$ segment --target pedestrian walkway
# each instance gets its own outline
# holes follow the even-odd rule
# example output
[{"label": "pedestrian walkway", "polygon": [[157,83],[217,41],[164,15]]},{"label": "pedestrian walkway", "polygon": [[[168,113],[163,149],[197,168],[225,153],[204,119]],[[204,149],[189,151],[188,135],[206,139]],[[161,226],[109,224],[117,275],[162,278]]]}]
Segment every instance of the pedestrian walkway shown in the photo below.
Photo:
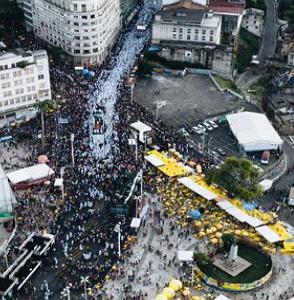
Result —
[{"label": "pedestrian walkway", "polygon": [[[172,277],[179,278],[183,275],[181,272],[180,263],[177,258],[177,251],[180,250],[192,249],[198,247],[198,243],[189,231],[181,229],[175,225],[175,219],[165,219],[163,216],[163,209],[161,203],[158,203],[153,206],[148,220],[144,226],[140,228],[137,238],[137,243],[132,246],[132,255],[128,258],[123,266],[124,275],[115,277],[110,280],[105,282],[104,289],[106,293],[106,299],[118,300],[128,296],[137,296],[142,295],[143,299],[153,299],[156,295]],[[128,285],[131,285],[131,289],[127,289]]]}]

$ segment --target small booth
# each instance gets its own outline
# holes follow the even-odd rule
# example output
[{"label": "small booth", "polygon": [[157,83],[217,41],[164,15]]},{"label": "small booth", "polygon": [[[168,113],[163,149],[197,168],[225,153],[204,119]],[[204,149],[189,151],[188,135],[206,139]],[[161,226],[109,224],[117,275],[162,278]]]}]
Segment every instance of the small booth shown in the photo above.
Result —
[{"label": "small booth", "polygon": [[25,189],[30,187],[36,184],[39,184],[50,179],[54,174],[55,173],[47,164],[43,163],[39,164],[8,173],[7,176],[11,185],[16,189]]},{"label": "small booth", "polygon": [[132,132],[135,138],[138,138],[139,141],[144,144],[146,143],[148,145],[152,143],[152,138],[151,136],[152,128],[149,126],[140,121],[136,121],[138,122],[135,122],[130,125],[131,129]]}]

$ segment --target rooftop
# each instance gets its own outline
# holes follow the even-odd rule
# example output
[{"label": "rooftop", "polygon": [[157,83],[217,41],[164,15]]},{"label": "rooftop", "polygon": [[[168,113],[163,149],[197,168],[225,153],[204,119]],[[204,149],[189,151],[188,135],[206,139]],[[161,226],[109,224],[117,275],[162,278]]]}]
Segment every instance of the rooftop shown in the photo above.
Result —
[{"label": "rooftop", "polygon": [[195,3],[191,0],[180,0],[179,2],[171,4],[164,6],[163,10],[173,10],[177,9],[182,8],[190,10],[202,10],[206,7],[199,4]]},{"label": "rooftop", "polygon": [[220,0],[210,0],[208,8],[211,9],[216,13],[226,14],[241,15],[243,12],[245,8],[245,1],[241,0],[242,1],[238,1]]}]

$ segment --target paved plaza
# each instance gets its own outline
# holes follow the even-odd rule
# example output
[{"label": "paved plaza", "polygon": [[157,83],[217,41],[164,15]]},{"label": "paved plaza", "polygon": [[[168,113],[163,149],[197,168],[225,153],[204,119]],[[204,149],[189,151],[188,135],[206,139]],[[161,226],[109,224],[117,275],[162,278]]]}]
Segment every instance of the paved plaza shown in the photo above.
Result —
[{"label": "paved plaza", "polygon": [[189,74],[184,77],[175,77],[159,75],[154,75],[150,78],[139,80],[136,84],[134,92],[134,100],[138,103],[144,106],[149,110],[156,114],[156,102],[158,102],[158,106],[162,106],[158,112],[161,119],[178,128],[182,126],[186,123],[193,127],[196,123],[210,116],[218,115],[240,108],[242,104],[236,97],[226,92],[220,92],[215,86],[208,76]]},{"label": "paved plaza", "polygon": [[[127,299],[126,296],[134,296],[142,294],[144,299],[149,300],[154,298],[165,286],[172,278],[181,279],[192,280],[190,269],[183,269],[177,257],[177,250],[193,250],[206,253],[213,249],[211,245],[208,245],[205,241],[199,241],[186,229],[182,229],[176,225],[176,218],[158,218],[154,212],[159,210],[161,217],[163,214],[163,208],[158,199],[156,206],[153,205],[145,226],[140,228],[137,238],[137,242],[131,246],[131,255],[125,259],[125,264],[118,268],[124,271],[121,275],[114,273],[111,279],[106,281],[103,289],[107,295],[102,299],[109,300],[116,300]],[[292,285],[292,279],[294,275],[293,262],[293,257],[279,254],[274,254],[272,257],[274,268],[272,277],[268,283],[256,290],[237,294],[215,290],[203,284],[200,291],[192,291],[192,294],[199,295],[206,295],[210,294],[217,295],[221,293],[234,300],[251,300],[268,299],[272,300],[285,299],[289,299],[284,295],[294,295],[294,289]],[[124,287],[131,285],[131,290],[125,292]],[[281,295],[286,298],[281,298]]]}]

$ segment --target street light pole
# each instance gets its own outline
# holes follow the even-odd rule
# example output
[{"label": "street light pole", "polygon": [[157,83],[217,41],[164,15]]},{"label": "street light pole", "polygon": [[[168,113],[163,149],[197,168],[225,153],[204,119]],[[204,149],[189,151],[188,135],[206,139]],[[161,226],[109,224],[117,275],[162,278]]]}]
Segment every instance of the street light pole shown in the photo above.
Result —
[{"label": "street light pole", "polygon": [[44,114],[44,110],[41,106],[41,127],[42,139],[41,137],[42,145],[42,149],[44,149],[45,145],[45,129]]},{"label": "street light pole", "polygon": [[122,223],[118,222],[115,227],[114,229],[116,233],[117,232],[118,234],[118,256],[120,259],[121,255],[121,224]]},{"label": "street light pole", "polygon": [[86,300],[88,299],[87,294],[87,288],[86,284],[90,282],[88,280],[89,276],[83,277],[82,275],[81,277],[81,283],[83,284],[84,290],[84,299]]},{"label": "street light pole", "polygon": [[71,147],[71,151],[72,165],[73,169],[75,167],[75,163],[74,152],[74,143],[75,135],[73,133],[70,135]]},{"label": "street light pole", "polygon": [[134,82],[131,86],[131,104],[133,104],[134,98]]}]

